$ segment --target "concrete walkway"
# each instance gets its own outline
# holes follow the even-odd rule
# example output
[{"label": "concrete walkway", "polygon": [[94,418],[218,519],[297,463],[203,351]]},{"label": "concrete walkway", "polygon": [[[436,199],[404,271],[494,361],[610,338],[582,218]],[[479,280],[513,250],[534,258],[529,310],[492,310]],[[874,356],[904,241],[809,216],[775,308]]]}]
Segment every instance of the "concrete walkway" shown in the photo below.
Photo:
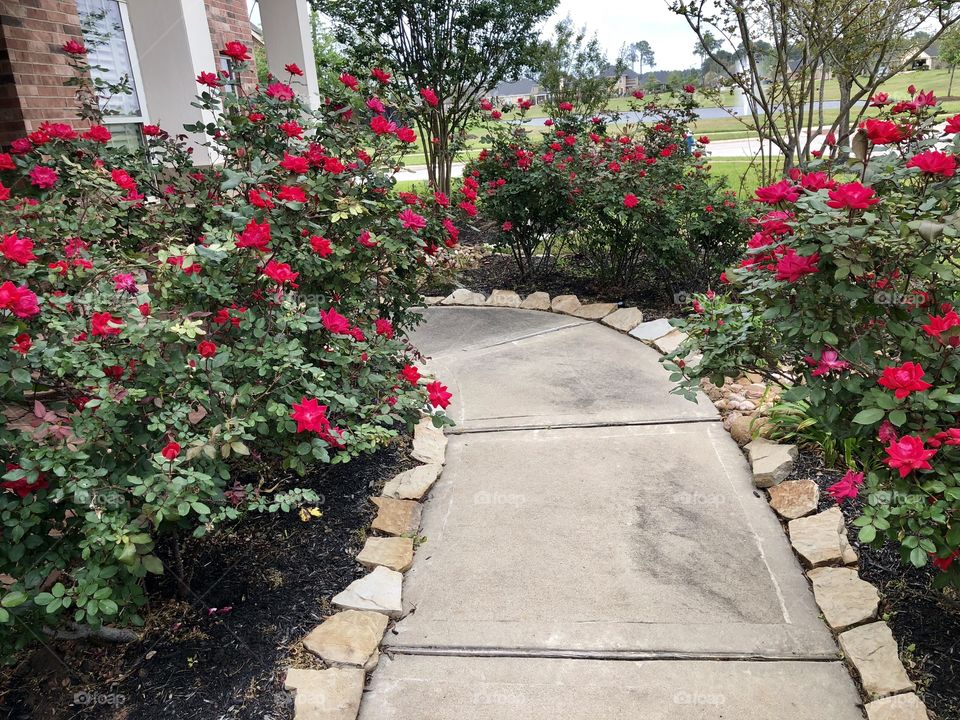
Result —
[{"label": "concrete walkway", "polygon": [[670,720],[863,720],[858,695],[774,514],[754,491],[746,462],[707,401],[696,405],[667,394],[670,385],[654,350],[612,329],[566,316],[510,309],[432,308],[412,340],[431,359],[431,370],[451,386],[458,398],[451,411],[458,424],[450,439],[446,467],[425,508],[422,533],[427,537],[403,586],[406,616],[385,639],[385,652],[365,694],[360,715],[363,720]]}]

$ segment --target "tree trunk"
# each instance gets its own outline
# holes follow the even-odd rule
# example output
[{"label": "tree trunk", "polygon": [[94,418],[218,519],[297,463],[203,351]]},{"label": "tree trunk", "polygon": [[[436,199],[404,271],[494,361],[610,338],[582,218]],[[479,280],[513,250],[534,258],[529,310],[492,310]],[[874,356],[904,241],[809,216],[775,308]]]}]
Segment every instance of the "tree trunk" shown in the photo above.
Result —
[{"label": "tree trunk", "polygon": [[952,64],[951,69],[950,78],[948,86],[947,97],[952,96],[952,87],[954,79],[955,68]]},{"label": "tree trunk", "polygon": [[854,79],[852,77],[838,74],[837,77],[840,93],[840,111],[838,119],[838,145],[842,144],[849,147],[850,139],[850,101]]},{"label": "tree trunk", "polygon": [[820,74],[820,83],[818,99],[818,127],[822,130],[824,123],[824,99],[825,91],[826,69],[826,65],[822,63]]}]

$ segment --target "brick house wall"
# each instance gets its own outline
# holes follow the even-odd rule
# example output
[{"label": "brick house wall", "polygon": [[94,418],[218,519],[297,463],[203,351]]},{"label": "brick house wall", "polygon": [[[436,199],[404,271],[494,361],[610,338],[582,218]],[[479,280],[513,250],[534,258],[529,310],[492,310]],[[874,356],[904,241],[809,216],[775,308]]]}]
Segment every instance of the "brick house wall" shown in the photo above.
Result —
[{"label": "brick house wall", "polygon": [[45,120],[77,124],[78,105],[72,88],[64,87],[62,83],[73,74],[60,47],[69,39],[81,40],[76,0],[0,0],[0,146],[4,146],[13,140],[34,130]]},{"label": "brick house wall", "polygon": [[[247,4],[247,0],[205,0],[206,11],[211,38],[215,56],[219,57],[221,51],[227,42],[237,40],[241,41],[251,49],[251,57],[253,45],[252,33]],[[241,74],[241,84],[246,89],[252,89],[256,83],[256,75],[251,59],[248,70]]]}]

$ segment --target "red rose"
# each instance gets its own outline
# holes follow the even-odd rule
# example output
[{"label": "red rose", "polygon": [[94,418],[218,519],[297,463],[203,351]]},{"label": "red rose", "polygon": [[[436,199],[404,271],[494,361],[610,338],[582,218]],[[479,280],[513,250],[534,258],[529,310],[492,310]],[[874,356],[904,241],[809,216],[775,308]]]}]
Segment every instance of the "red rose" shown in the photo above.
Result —
[{"label": "red rose", "polygon": [[931,469],[928,460],[936,454],[937,450],[933,449],[926,449],[924,442],[921,438],[908,435],[893,441],[884,449],[888,456],[883,460],[888,466],[898,471],[901,478],[905,477],[914,470]]},{"label": "red rose", "polygon": [[401,372],[401,377],[415,387],[421,377],[418,369],[412,365],[405,365]]},{"label": "red rose", "polygon": [[280,124],[279,128],[288,138],[300,138],[303,134],[303,128],[295,121],[291,120]]},{"label": "red rose", "polygon": [[950,177],[954,176],[957,166],[956,156],[935,150],[929,150],[913,156],[907,163],[907,168],[918,168],[922,173],[946,177]]},{"label": "red rose", "polygon": [[426,218],[414,212],[411,208],[407,207],[400,213],[398,217],[401,221],[404,229],[412,230],[417,232],[427,226],[427,222]]},{"label": "red rose", "polygon": [[379,82],[383,84],[389,83],[391,79],[391,74],[386,72],[379,68],[373,68],[371,72],[371,76]]},{"label": "red rose", "polygon": [[306,158],[296,155],[291,155],[285,151],[283,159],[279,165],[293,174],[301,175],[306,174],[309,170],[309,163]]},{"label": "red rose", "polygon": [[398,140],[408,144],[416,142],[416,134],[411,128],[405,127],[401,127],[396,130],[395,134]]},{"label": "red rose", "polygon": [[261,252],[266,252],[271,238],[271,229],[268,221],[258,224],[255,220],[251,219],[242,232],[238,234],[237,239],[235,243],[237,247],[251,247]]},{"label": "red rose", "polygon": [[339,79],[341,83],[352,90],[357,91],[359,88],[359,83],[357,78],[348,73],[344,73],[340,75]]},{"label": "red rose", "polygon": [[273,99],[285,102],[293,100],[295,94],[291,87],[284,83],[276,82],[268,85],[266,91],[266,95]]},{"label": "red rose", "polygon": [[121,334],[124,319],[114,316],[109,312],[101,312],[99,313],[93,313],[91,317],[91,334],[94,336],[116,336]]},{"label": "red rose", "polygon": [[311,236],[310,239],[311,248],[322,258],[327,257],[333,253],[330,241],[325,238],[318,236]]},{"label": "red rose", "polygon": [[793,203],[799,198],[800,192],[799,188],[793,185],[788,180],[783,180],[768,186],[758,188],[755,192],[756,200],[763,203],[774,205],[782,202]]},{"label": "red rose", "polygon": [[569,112],[573,110],[574,108],[573,104],[569,102],[562,102],[558,104],[558,108],[560,111]]},{"label": "red rose", "polygon": [[684,92],[691,94],[695,93],[696,89],[694,88],[696,87],[691,84],[685,84],[683,87]]},{"label": "red rose", "polygon": [[891,144],[895,144],[904,140],[905,136],[900,127],[895,122],[880,120],[871,117],[859,125],[865,132],[869,140],[876,145]]},{"label": "red rose", "polygon": [[857,497],[859,492],[859,487],[864,483],[864,473],[858,473],[851,470],[848,470],[841,480],[827,488],[828,492],[837,503],[844,499],[848,498],[852,499]]},{"label": "red rose", "polygon": [[874,189],[864,186],[857,182],[850,183],[842,184],[833,189],[828,191],[829,200],[827,206],[837,209],[851,209],[864,210],[881,201],[874,196]]},{"label": "red rose", "polygon": [[72,39],[66,42],[65,42],[62,48],[65,53],[76,56],[85,55],[88,51],[81,41]]},{"label": "red rose", "polygon": [[390,320],[381,318],[378,318],[375,322],[375,327],[376,333],[389,339],[393,338],[395,334],[394,328]]},{"label": "red rose", "polygon": [[270,260],[262,271],[263,275],[273,280],[278,284],[293,283],[300,274],[292,271],[291,266],[287,263],[279,263],[274,260]]},{"label": "red rose", "polygon": [[91,141],[104,144],[108,142],[113,136],[107,128],[101,125],[94,125],[85,132],[83,133],[82,137]]},{"label": "red rose", "polygon": [[895,398],[904,399],[912,392],[918,392],[928,390],[932,385],[923,381],[924,371],[919,363],[906,362],[898,367],[889,367],[885,368],[878,382],[881,386],[895,390]]},{"label": "red rose", "polygon": [[15,233],[3,236],[0,240],[0,255],[11,261],[21,265],[25,265],[37,259],[37,256],[32,252],[34,244],[31,239],[19,236]]},{"label": "red rose", "polygon": [[300,402],[293,405],[290,417],[297,422],[297,433],[308,432],[315,432],[321,434],[329,432],[330,424],[327,414],[328,406],[320,405],[317,399],[303,397]]},{"label": "red rose", "polygon": [[223,50],[223,54],[238,62],[244,62],[251,59],[249,52],[249,48],[243,43],[238,41],[230,41],[232,42],[227,42]]},{"label": "red rose", "polygon": [[304,71],[295,63],[285,64],[285,68],[291,75],[298,76],[304,76]]},{"label": "red rose", "polygon": [[181,451],[181,447],[180,444],[174,441],[169,441],[161,451],[161,455],[166,459],[171,462],[177,458]]},{"label": "red rose", "polygon": [[52,168],[38,165],[32,168],[28,173],[31,183],[40,189],[50,189],[55,185],[59,178],[58,173]]},{"label": "red rose", "polygon": [[350,333],[350,324],[346,317],[338,313],[335,308],[331,308],[327,311],[320,310],[321,319],[325,328],[330,332],[336,334],[341,334],[345,335]]},{"label": "red rose", "polygon": [[949,117],[946,122],[945,133],[955,133],[960,132],[960,114]]},{"label": "red rose", "polygon": [[197,349],[199,355],[204,358],[211,358],[215,356],[217,352],[217,347],[215,343],[211,341],[205,340],[198,344]]},{"label": "red rose", "polygon": [[623,203],[624,207],[631,209],[637,206],[639,201],[637,195],[630,193],[624,194]]},{"label": "red rose", "polygon": [[199,84],[213,88],[217,88],[221,86],[220,80],[216,74],[211,72],[203,71],[197,76],[196,80]]},{"label": "red rose", "polygon": [[447,387],[438,381],[435,381],[426,385],[430,404],[436,407],[445,408],[449,406],[452,395],[448,390]]},{"label": "red rose", "polygon": [[777,262],[775,279],[780,281],[795,282],[805,275],[817,272],[818,268],[819,254],[815,253],[809,256],[800,256],[793,248],[787,248]]},{"label": "red rose", "polygon": [[24,355],[28,353],[32,346],[32,339],[28,333],[21,333],[15,337],[14,342],[11,347],[15,351]]},{"label": "red rose", "polygon": [[437,107],[439,103],[438,97],[433,89],[428,87],[426,87],[419,90],[420,95],[426,103],[432,107]]}]

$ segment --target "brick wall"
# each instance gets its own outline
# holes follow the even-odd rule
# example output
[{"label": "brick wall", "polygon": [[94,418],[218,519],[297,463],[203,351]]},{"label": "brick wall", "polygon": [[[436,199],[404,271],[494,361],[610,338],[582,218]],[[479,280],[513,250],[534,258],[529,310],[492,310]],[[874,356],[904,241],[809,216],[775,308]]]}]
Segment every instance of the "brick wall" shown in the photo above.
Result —
[{"label": "brick wall", "polygon": [[75,0],[0,0],[0,146],[35,129],[44,120],[77,124],[78,106],[72,88],[63,87],[63,81],[73,75],[60,48],[69,39],[81,39],[77,9]]},{"label": "brick wall", "polygon": [[[247,0],[205,0],[206,12],[215,56],[219,60],[219,54],[227,42],[237,40],[242,42],[249,48],[253,48],[252,32],[247,5]],[[249,64],[250,69],[242,74],[241,79],[242,84],[245,89],[252,89],[257,82],[252,60]]]}]

